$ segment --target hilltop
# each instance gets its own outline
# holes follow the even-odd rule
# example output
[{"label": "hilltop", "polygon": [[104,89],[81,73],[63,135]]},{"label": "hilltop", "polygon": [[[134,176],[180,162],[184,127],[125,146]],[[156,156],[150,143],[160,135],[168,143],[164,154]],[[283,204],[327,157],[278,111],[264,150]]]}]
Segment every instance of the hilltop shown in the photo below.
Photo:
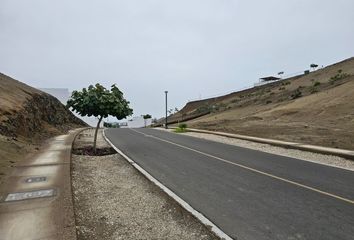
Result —
[{"label": "hilltop", "polygon": [[50,137],[64,133],[71,129],[79,127],[86,126],[84,122],[77,118],[68,110],[55,97],[27,85],[10,77],[0,73],[0,180],[15,163],[19,161],[27,154],[37,150],[41,143]]},{"label": "hilltop", "polygon": [[183,121],[188,123],[188,127],[242,134],[246,135],[298,142],[339,148],[354,149],[354,57],[312,72],[260,86],[218,97],[190,102],[181,110],[168,118],[169,122],[174,123]]}]

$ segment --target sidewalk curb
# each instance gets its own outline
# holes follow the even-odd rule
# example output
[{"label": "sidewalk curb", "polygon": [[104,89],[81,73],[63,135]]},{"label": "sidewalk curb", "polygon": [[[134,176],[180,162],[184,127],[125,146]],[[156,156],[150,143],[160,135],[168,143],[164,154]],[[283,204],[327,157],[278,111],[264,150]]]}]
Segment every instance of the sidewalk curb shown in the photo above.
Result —
[{"label": "sidewalk curb", "polygon": [[105,128],[103,131],[103,136],[106,141],[122,156],[136,169],[144,176],[155,185],[158,187],[174,200],[188,212],[192,214],[195,217],[203,224],[208,227],[210,227],[210,230],[218,237],[223,240],[234,240],[230,237],[212,222],[201,213],[196,210],[171,190],[165,186],[146,171],[121,151],[120,149],[113,145],[113,143],[106,137],[105,132]]},{"label": "sidewalk curb", "polygon": [[[200,133],[211,134],[226,137],[233,138],[250,141],[255,142],[268,144],[272,145],[286,148],[302,150],[317,153],[337,156],[352,160],[354,160],[354,151],[320,146],[305,144],[293,142],[289,142],[278,140],[262,138],[243,135],[227,133],[215,131],[202,130],[200,129],[187,128],[187,131]],[[170,127],[171,129],[175,129],[177,127]]]},{"label": "sidewalk curb", "polygon": [[78,239],[78,232],[76,227],[77,225],[77,223],[76,218],[77,220],[75,209],[74,203],[75,203],[74,199],[73,184],[73,180],[72,182],[73,176],[72,178],[73,168],[72,170],[73,166],[72,160],[73,156],[73,150],[75,142],[80,133],[91,128],[92,127],[88,127],[80,129],[76,132],[73,138],[73,140],[71,144],[70,157],[70,167],[69,165],[70,171],[69,175],[70,177],[70,188],[72,207],[73,212],[75,227],[75,232],[76,236],[74,240]]}]

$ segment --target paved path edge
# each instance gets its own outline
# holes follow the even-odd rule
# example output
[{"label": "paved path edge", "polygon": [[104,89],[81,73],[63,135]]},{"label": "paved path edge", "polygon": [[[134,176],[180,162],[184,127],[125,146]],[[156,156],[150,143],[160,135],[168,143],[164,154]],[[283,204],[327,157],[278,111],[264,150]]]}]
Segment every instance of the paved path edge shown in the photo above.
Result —
[{"label": "paved path edge", "polygon": [[75,239],[72,240],[76,240],[78,237],[78,233],[76,228],[77,224],[76,218],[76,214],[74,206],[74,200],[73,187],[72,178],[73,180],[72,174],[73,170],[72,172],[73,163],[72,165],[72,159],[74,144],[79,134],[86,130],[91,128],[92,127],[88,127],[77,130],[73,135],[74,135],[72,139],[70,154],[70,164],[69,168],[70,174],[69,172],[70,180],[70,184],[71,204],[72,216],[74,216],[74,218],[73,220],[75,224],[74,228],[75,232]]}]

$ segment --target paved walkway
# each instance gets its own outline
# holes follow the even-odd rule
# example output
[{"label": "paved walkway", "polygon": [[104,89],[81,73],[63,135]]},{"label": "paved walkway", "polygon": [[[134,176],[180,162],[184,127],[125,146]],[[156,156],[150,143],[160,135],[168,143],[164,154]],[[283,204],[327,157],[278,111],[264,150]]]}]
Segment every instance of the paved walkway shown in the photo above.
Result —
[{"label": "paved walkway", "polygon": [[55,240],[60,239],[76,239],[74,216],[71,191],[70,172],[71,147],[75,136],[79,130],[75,130],[66,135],[62,135],[54,138],[37,154],[29,159],[25,159],[16,166],[11,174],[0,187],[0,240],[18,240],[51,239]]}]

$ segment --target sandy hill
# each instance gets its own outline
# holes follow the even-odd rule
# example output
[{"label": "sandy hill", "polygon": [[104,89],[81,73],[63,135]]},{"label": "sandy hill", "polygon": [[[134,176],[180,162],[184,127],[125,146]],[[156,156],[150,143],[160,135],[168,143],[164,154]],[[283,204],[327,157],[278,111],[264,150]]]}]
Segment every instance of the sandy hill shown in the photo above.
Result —
[{"label": "sandy hill", "polygon": [[54,97],[0,73],[0,178],[6,174],[11,166],[20,161],[23,156],[33,151],[46,139],[52,136],[64,133],[70,129],[79,127],[86,126],[84,122],[77,118],[69,111]]},{"label": "sandy hill", "polygon": [[223,96],[187,103],[183,109],[169,118],[169,122],[186,121],[189,127],[228,132],[283,140],[350,149],[354,149],[354,57],[305,75],[298,76]]}]

